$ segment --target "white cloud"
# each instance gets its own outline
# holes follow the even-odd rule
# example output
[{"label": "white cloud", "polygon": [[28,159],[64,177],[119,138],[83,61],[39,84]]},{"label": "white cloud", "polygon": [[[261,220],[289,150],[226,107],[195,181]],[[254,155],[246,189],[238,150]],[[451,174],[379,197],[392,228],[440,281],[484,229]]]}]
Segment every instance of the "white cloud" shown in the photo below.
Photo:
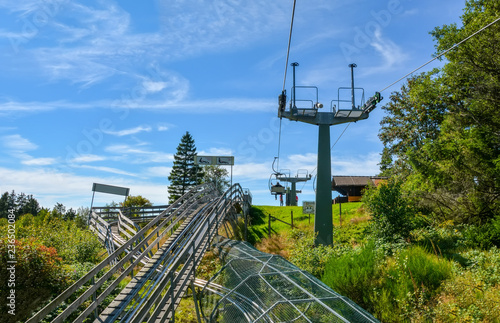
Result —
[{"label": "white cloud", "polygon": [[88,154],[90,155],[84,155],[78,156],[71,160],[71,164],[76,163],[85,163],[89,162],[102,161],[107,159],[107,157]]},{"label": "white cloud", "polygon": [[346,157],[340,157],[332,156],[332,173],[335,175],[341,175],[364,176],[372,176],[377,175],[380,171],[379,163],[380,161],[380,157],[379,153],[372,152],[366,155]]},{"label": "white cloud", "polygon": [[212,147],[214,148],[210,148],[207,150],[202,150],[196,153],[199,155],[218,156],[230,156],[234,153],[233,152],[231,149],[227,148],[218,148]]},{"label": "white cloud", "polygon": [[57,159],[53,158],[30,158],[32,159],[27,159],[20,162],[24,165],[31,166],[46,166],[55,164],[57,161]]},{"label": "white cloud", "polygon": [[[61,101],[41,102],[16,102],[12,101],[0,103],[0,115],[17,115],[21,112],[26,113],[31,113],[43,111],[49,111],[57,109],[93,109],[97,108],[110,109],[135,109],[173,111],[181,113],[212,114],[218,114],[228,112],[235,112],[256,113],[272,111],[276,110],[276,104],[274,100],[266,99],[236,98],[205,99],[197,100],[166,100],[158,98],[159,99],[129,100],[116,100],[112,101],[108,100],[94,101],[83,103]],[[161,125],[157,128],[160,131],[168,130],[168,126]]]},{"label": "white cloud", "polygon": [[128,172],[115,168],[108,167],[102,166],[79,165],[72,165],[72,167],[77,168],[89,169],[94,170],[116,174],[130,176],[134,177],[138,177],[138,175],[133,173]]},{"label": "white cloud", "polygon": [[150,167],[146,169],[145,173],[148,177],[152,177],[165,178],[165,181],[171,173],[172,167],[163,167],[159,166],[161,167]]},{"label": "white cloud", "polygon": [[147,92],[151,92],[154,93],[159,92],[166,88],[169,85],[165,82],[156,82],[148,80],[142,83],[144,88]]},{"label": "white cloud", "polygon": [[161,152],[151,151],[124,144],[118,145],[112,145],[105,148],[105,151],[116,154],[123,157],[126,156],[131,156],[134,158],[127,158],[132,163],[165,163],[173,161],[173,154]]},{"label": "white cloud", "polygon": [[391,40],[387,38],[385,38],[382,34],[381,28],[376,28],[373,41],[369,44],[383,57],[383,65],[365,72],[366,76],[367,75],[375,73],[392,68],[395,66],[399,65],[407,59],[408,55],[404,53],[402,49]]},{"label": "white cloud", "polygon": [[268,179],[271,173],[270,168],[268,164],[260,163],[249,163],[245,164],[235,164],[233,167],[233,176],[243,180],[243,181],[248,180]]},{"label": "white cloud", "polygon": [[1,142],[4,147],[13,151],[20,152],[24,152],[34,150],[35,150],[39,147],[37,145],[24,138],[20,135],[18,134],[14,134],[16,135],[8,135],[0,137]]},{"label": "white cloud", "polygon": [[142,132],[150,132],[152,129],[152,127],[148,126],[138,126],[136,127],[122,130],[118,131],[105,131],[106,134],[110,134],[116,136],[123,136],[135,134]]}]

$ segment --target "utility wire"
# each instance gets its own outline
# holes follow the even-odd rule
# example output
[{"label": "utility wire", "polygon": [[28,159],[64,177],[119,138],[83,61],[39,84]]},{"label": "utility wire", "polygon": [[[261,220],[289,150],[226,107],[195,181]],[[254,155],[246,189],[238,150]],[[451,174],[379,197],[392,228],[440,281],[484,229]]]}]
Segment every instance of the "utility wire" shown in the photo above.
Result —
[{"label": "utility wire", "polygon": [[496,20],[485,26],[471,35],[451,47],[442,53],[410,72],[389,85],[383,89],[378,92],[382,92],[386,90],[394,85],[407,77],[415,72],[429,64],[435,60],[439,58],[468,40],[473,37],[480,33],[491,26],[499,21],[500,21],[500,17],[496,19]]}]

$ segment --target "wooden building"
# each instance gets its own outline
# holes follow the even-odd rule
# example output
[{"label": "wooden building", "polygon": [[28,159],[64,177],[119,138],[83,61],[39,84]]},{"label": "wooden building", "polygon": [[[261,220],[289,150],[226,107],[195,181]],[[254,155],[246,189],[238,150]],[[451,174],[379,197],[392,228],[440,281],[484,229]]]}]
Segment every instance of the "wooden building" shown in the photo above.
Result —
[{"label": "wooden building", "polygon": [[334,203],[343,202],[355,202],[361,200],[362,192],[368,185],[373,186],[378,186],[382,182],[387,180],[387,177],[371,176],[333,176],[332,183],[332,190],[338,192],[343,196],[334,199]]}]

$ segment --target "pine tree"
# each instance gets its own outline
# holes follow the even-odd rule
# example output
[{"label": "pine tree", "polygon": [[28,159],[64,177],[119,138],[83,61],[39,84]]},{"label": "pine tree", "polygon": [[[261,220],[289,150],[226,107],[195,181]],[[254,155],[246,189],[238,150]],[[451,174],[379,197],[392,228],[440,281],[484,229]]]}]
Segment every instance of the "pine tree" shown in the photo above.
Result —
[{"label": "pine tree", "polygon": [[172,170],[168,178],[171,184],[168,188],[169,198],[169,203],[172,203],[188,191],[191,187],[202,183],[203,175],[202,168],[194,164],[194,158],[196,155],[196,149],[194,140],[190,134],[187,132],[182,137],[176,153],[174,157],[174,161]]}]

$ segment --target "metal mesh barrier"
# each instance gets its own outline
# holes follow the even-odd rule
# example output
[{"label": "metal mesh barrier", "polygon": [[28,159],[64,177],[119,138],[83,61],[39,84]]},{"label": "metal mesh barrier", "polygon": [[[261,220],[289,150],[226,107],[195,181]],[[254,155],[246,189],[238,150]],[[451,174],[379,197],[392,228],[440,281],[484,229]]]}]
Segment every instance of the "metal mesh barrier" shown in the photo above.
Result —
[{"label": "metal mesh barrier", "polygon": [[374,317],[347,298],[338,294],[309,273],[298,268],[290,263],[280,256],[260,252],[246,242],[228,240],[220,238],[219,242],[215,246],[224,264],[222,268],[207,284],[200,293],[200,308],[205,321],[212,322],[362,322],[379,322]]}]

